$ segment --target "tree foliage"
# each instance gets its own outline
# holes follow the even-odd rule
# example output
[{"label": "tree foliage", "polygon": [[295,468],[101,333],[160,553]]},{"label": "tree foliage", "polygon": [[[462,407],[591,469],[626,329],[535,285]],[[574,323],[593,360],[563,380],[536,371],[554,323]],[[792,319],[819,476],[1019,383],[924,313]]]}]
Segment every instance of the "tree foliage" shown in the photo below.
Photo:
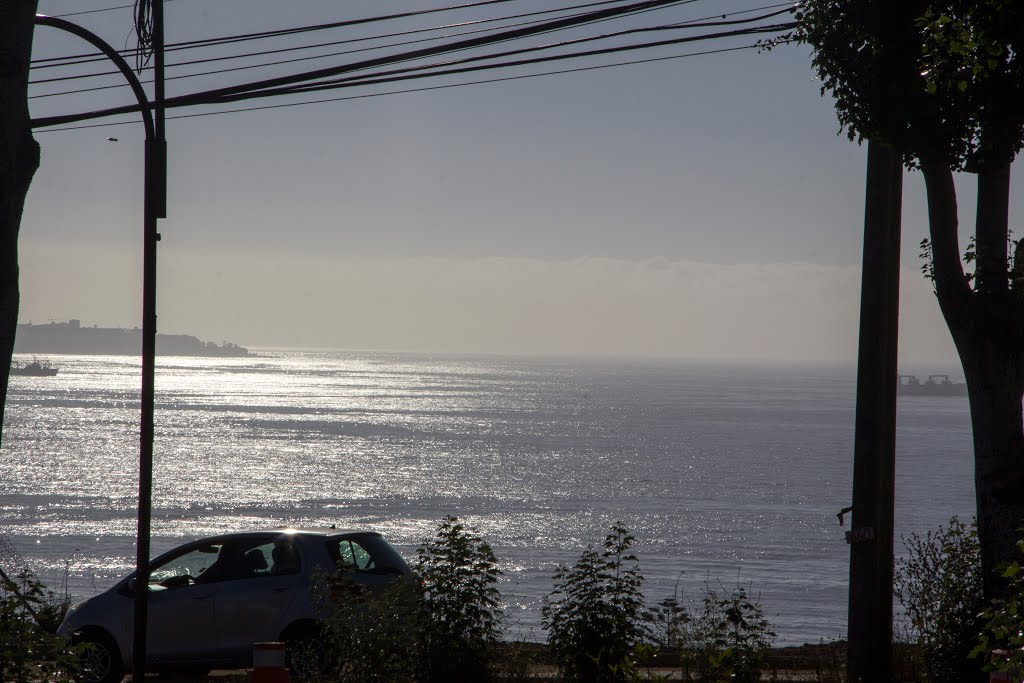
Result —
[{"label": "tree foliage", "polygon": [[794,37],[813,48],[812,63],[822,82],[822,93],[832,93],[841,129],[852,140],[877,139],[894,144],[903,151],[906,164],[913,166],[925,161],[944,163],[956,171],[1008,164],[1024,146],[1024,68],[1021,51],[1024,46],[1024,4],[1016,0],[911,0],[895,3],[872,0],[804,0],[797,11],[799,26]]}]

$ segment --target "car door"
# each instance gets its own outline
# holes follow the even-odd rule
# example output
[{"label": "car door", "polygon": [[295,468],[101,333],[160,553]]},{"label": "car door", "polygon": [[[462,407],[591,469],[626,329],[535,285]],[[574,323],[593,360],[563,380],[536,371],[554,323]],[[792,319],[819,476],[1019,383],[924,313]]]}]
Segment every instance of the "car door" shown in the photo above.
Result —
[{"label": "car door", "polygon": [[216,601],[216,614],[218,645],[227,658],[244,666],[251,662],[253,643],[276,640],[285,626],[283,622],[287,611],[298,593],[308,590],[308,581],[300,571],[301,559],[291,536],[263,536],[242,540],[241,554],[246,558],[246,570],[238,573],[235,577],[217,584]]},{"label": "car door", "polygon": [[187,547],[183,552],[151,568],[148,602],[147,657],[152,663],[199,663],[215,657],[217,645],[215,623],[214,596],[209,586],[197,584],[195,579],[214,562],[221,548],[216,543]]}]

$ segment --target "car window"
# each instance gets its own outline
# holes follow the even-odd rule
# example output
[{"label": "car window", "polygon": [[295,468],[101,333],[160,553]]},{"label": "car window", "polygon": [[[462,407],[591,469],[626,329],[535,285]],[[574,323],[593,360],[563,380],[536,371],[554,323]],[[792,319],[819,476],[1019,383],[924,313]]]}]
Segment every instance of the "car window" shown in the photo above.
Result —
[{"label": "car window", "polygon": [[358,543],[350,539],[342,539],[340,540],[332,540],[329,545],[332,546],[331,553],[338,569],[359,570],[373,570],[374,562],[369,552]]},{"label": "car window", "polygon": [[296,574],[299,573],[301,565],[299,553],[291,538],[285,536],[277,539],[269,545],[271,562],[270,567],[270,573],[275,576],[282,575]]},{"label": "car window", "polygon": [[149,586],[150,590],[160,590],[192,584],[216,562],[222,550],[222,544],[206,544],[191,549],[162,563],[151,568]]},{"label": "car window", "polygon": [[364,571],[383,574],[392,573],[402,574],[409,571],[408,566],[398,553],[377,534],[362,533],[328,538],[326,542],[329,553],[338,568],[353,571]]},{"label": "car window", "polygon": [[275,543],[264,538],[236,539],[225,542],[221,547],[215,562],[196,578],[197,583],[214,583],[223,581],[248,579],[271,575]]}]

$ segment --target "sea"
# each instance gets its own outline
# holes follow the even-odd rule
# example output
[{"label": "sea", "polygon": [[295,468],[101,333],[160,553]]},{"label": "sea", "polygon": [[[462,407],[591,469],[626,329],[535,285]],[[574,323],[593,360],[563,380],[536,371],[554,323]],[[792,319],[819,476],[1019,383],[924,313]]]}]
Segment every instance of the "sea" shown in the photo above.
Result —
[{"label": "sea", "polygon": [[[621,522],[634,536],[647,599],[652,605],[672,596],[696,602],[708,588],[721,591],[743,586],[759,599],[781,646],[842,638],[846,630],[849,549],[836,514],[850,504],[855,406],[855,367],[643,360],[582,360],[270,349],[248,358],[157,357],[152,548],[154,555],[192,539],[241,529],[312,525],[379,530],[407,559],[449,514],[478,530],[500,560],[509,636],[542,641],[541,608],[559,564],[572,564],[588,546],[600,546],[611,524]],[[105,589],[134,568],[136,526],[140,365],[137,357],[60,355],[47,358],[61,370],[55,378],[11,377],[0,457],[0,559],[9,571],[28,567],[59,593],[83,599]],[[900,396],[898,406],[896,519],[897,539],[973,515],[972,445],[966,397]]]}]

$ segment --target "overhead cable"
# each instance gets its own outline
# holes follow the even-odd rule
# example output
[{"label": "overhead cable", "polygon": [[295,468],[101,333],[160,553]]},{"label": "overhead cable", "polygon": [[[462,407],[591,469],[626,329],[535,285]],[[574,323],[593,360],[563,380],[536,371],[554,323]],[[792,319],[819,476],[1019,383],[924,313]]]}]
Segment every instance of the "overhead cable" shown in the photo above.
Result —
[{"label": "overhead cable", "polygon": [[[340,88],[381,84],[409,80],[461,74],[487,70],[511,68],[547,62],[598,56],[602,55],[681,44],[691,42],[765,33],[780,33],[796,26],[793,22],[782,24],[672,39],[568,53],[482,65],[452,68],[441,68],[456,64],[495,58],[491,56],[482,56],[410,69],[394,70],[336,79],[328,81],[276,88],[225,96],[205,103],[224,103],[242,100],[336,89]],[[440,70],[423,73],[408,73],[413,70],[435,68]],[[508,56],[528,51],[522,50],[500,53]]]},{"label": "overhead cable", "polygon": [[[102,8],[72,12],[49,15],[58,18],[63,18],[104,12],[123,9],[135,8],[135,4],[129,4]],[[164,3],[172,2],[174,0],[164,0]]]},{"label": "overhead cable", "polygon": [[[553,20],[535,26],[504,31],[494,34],[382,57],[375,58],[349,64],[219,88],[165,99],[164,104],[169,108],[216,101],[217,99],[265,89],[283,87],[353,72],[446,53],[508,41],[545,32],[555,28],[579,25],[606,17],[630,14],[642,9],[687,2],[694,2],[698,0],[645,0],[621,7],[605,9],[583,14],[576,17]],[[138,106],[130,105],[68,115],[48,117],[34,120],[34,125],[56,125],[138,110]]]},{"label": "overhead cable", "polygon": [[[772,32],[777,33],[794,28],[795,22],[764,27],[750,28],[726,32],[614,47],[483,65],[468,66],[425,73],[384,76],[377,74],[368,74],[356,79],[347,79],[318,83],[309,83],[250,91],[237,91],[205,99],[194,96],[185,96],[166,100],[167,109],[204,104],[225,103],[250,99],[394,82],[514,67],[615,53],[633,50],[667,46],[696,41]],[[33,119],[32,127],[40,127],[65,124],[107,116],[138,111],[137,104],[78,114]]]},{"label": "overhead cable", "polygon": [[[197,64],[273,54],[346,44],[366,42],[388,38],[461,28],[573,10],[588,6],[608,4],[605,1],[548,10],[440,25],[431,27],[319,43],[281,48],[177,62],[168,66],[176,68]],[[99,53],[89,53],[86,59],[56,63],[45,63],[74,57],[41,59],[32,62],[34,71],[98,62],[105,62],[109,60],[105,55],[93,56]],[[541,20],[504,25],[500,27],[458,32],[436,37],[423,39],[418,42],[423,42],[535,24]],[[31,84],[53,82],[120,74],[116,69],[56,78],[31,80]],[[378,47],[400,46],[406,44],[412,44],[418,41],[408,41]],[[125,56],[134,54],[134,50],[118,51]],[[619,3],[624,0],[612,0]]]},{"label": "overhead cable", "polygon": [[[525,52],[563,47],[584,42],[590,42],[637,33],[684,29],[705,28],[752,23],[783,14],[790,10],[783,10],[745,19],[715,21],[691,20],[671,24],[630,29],[565,41],[557,43],[487,56],[471,58],[466,61],[494,58]],[[181,75],[169,78],[168,80],[214,75],[260,67],[271,66],[351,54],[372,50],[406,45],[424,41],[418,40],[346,51],[264,63]],[[34,98],[41,98],[67,94],[72,94],[121,87],[123,84],[105,86],[31,96]],[[32,83],[54,82],[51,79]],[[418,69],[431,67],[412,67]]]},{"label": "overhead cable", "polygon": [[[626,61],[592,66],[578,67],[553,71],[534,73],[423,87],[303,101],[194,113],[169,115],[168,120],[208,117],[237,113],[259,111],[313,105],[440,90],[557,75],[593,71],[632,65],[660,62],[685,58],[763,48],[760,43],[666,56]],[[35,133],[42,134],[76,130],[139,124],[136,119],[129,120],[40,129]],[[785,39],[782,43],[793,42]]]},{"label": "overhead cable", "polygon": [[[483,0],[479,2],[386,15],[381,15],[356,19],[302,26],[248,34],[239,34],[174,43],[168,43],[165,47],[166,52],[172,51],[269,38],[308,32],[379,22],[425,14],[445,12],[487,5],[511,2],[518,0]],[[96,52],[78,55],[32,60],[32,64],[64,60],[70,60],[97,56]],[[583,6],[593,6],[626,1],[624,0],[604,0],[588,3]],[[123,55],[133,54],[135,50],[122,50]],[[96,61],[102,58],[98,58],[85,61]],[[549,11],[561,11],[557,9]]]},{"label": "overhead cable", "polygon": [[[626,0],[606,0],[599,2],[592,2],[518,14],[445,24],[437,26],[322,43],[309,46],[297,46],[272,50],[267,50],[178,63],[169,66],[180,66],[208,61],[214,61],[306,49],[319,46],[329,46],[357,42],[363,42],[386,38],[465,27],[571,11],[609,4],[621,3]],[[33,68],[37,70],[107,61],[106,56],[94,52],[85,54],[32,60]],[[233,42],[236,37],[229,36],[211,39],[207,45],[170,44],[164,51],[169,52],[184,49],[197,49],[221,44]],[[119,73],[113,70],[91,74],[83,74],[82,77],[112,75]],[[334,24],[319,24],[306,27],[312,30],[321,30]],[[134,50],[118,51],[125,56],[134,54]],[[470,31],[460,35],[474,33]]]},{"label": "overhead cable", "polygon": [[[482,55],[477,55],[449,61],[409,67],[383,72],[379,72],[371,77],[389,76],[476,62],[496,59],[565,47],[630,35],[638,33],[740,24],[761,20],[789,12],[785,10],[749,19],[695,24],[675,24],[629,29],[593,36],[588,36],[556,43],[529,47]],[[662,41],[626,47],[622,49],[638,49],[682,42],[730,37],[752,33],[773,32],[782,31],[777,24],[764,27],[758,27],[736,31],[708,34],[682,39],[678,41]],[[319,85],[328,85],[363,78],[358,76],[304,86],[296,86],[296,90],[312,89]],[[593,53],[585,52],[575,54],[587,56]]]}]

